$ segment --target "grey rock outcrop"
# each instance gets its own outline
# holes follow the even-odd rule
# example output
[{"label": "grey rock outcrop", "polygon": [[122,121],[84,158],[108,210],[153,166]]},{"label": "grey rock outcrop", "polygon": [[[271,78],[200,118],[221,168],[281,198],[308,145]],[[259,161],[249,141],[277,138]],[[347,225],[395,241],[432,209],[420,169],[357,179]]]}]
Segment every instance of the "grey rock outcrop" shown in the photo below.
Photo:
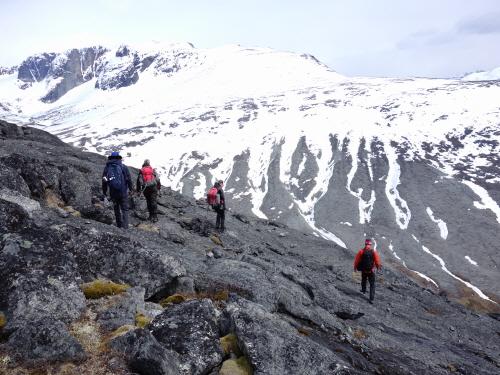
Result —
[{"label": "grey rock outcrop", "polygon": [[46,362],[61,361],[77,361],[84,360],[86,357],[82,346],[71,336],[62,322],[51,318],[32,321],[28,324],[16,330],[10,337],[7,344],[16,359],[27,362],[33,365]]},{"label": "grey rock outcrop", "polygon": [[179,361],[175,353],[163,347],[148,330],[141,329],[137,329],[116,338],[111,341],[110,346],[112,349],[124,354],[131,370],[140,374],[147,375],[178,375],[180,366]]},{"label": "grey rock outcrop", "polygon": [[222,362],[222,352],[219,341],[219,332],[215,308],[210,300],[204,299],[202,300],[193,300],[169,307],[161,314],[156,317],[148,327],[157,340],[164,346],[169,349],[174,351],[180,355],[182,373],[185,374],[199,375],[207,373]]}]

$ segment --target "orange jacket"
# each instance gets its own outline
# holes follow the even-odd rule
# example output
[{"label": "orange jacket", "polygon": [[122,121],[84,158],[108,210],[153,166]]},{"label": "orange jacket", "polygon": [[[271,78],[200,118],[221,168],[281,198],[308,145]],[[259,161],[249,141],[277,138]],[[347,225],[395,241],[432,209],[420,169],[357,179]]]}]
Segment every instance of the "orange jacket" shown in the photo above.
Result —
[{"label": "orange jacket", "polygon": [[[374,265],[371,271],[372,273],[374,269],[375,268],[380,269],[381,267],[381,263],[380,258],[378,252],[374,249],[373,248],[374,261]],[[365,249],[363,248],[364,249],[360,249],[357,254],[354,261],[354,270],[357,271],[357,267],[359,263],[361,260],[363,253]]]}]

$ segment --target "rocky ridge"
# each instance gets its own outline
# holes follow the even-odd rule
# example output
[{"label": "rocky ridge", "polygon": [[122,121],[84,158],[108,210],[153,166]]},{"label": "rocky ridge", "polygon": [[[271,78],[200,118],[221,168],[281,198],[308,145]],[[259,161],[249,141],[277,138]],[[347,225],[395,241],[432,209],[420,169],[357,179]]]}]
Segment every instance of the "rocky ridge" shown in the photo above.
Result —
[{"label": "rocky ridge", "polygon": [[[145,202],[137,197],[132,212],[132,229],[124,231],[114,227],[111,208],[100,200],[100,174],[106,158],[95,154],[84,153],[37,129],[19,126],[0,121],[0,308],[2,320],[0,355],[0,372],[8,374],[230,374],[227,369],[239,362],[240,370],[255,374],[496,374],[500,369],[498,312],[472,311],[429,288],[418,285],[399,270],[388,265],[379,277],[375,305],[369,305],[359,290],[359,279],[351,272],[353,252],[316,237],[299,232],[276,222],[248,217],[236,212],[228,212],[226,233],[216,233],[213,226],[214,215],[203,203],[163,187],[160,199],[160,221],[153,226],[145,221]],[[86,299],[82,285],[102,279],[129,286],[125,292],[96,299]],[[236,349],[226,350],[220,340],[228,336],[235,337]]]}]

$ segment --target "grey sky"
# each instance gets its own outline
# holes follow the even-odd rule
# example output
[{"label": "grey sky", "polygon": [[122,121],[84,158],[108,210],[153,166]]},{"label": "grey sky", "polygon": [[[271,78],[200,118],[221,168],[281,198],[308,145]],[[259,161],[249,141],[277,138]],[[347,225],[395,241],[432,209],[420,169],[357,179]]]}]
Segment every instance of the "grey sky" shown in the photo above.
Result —
[{"label": "grey sky", "polygon": [[17,64],[32,53],[54,51],[94,44],[110,45],[147,42],[151,40],[188,41],[201,49],[236,43],[246,46],[259,46],[302,53],[310,53],[340,73],[345,75],[450,77],[477,70],[488,70],[500,66],[500,0],[284,0],[278,1],[250,0],[91,0],[81,1],[59,0],[0,0],[0,24],[3,28],[0,39],[0,65],[8,66]]}]

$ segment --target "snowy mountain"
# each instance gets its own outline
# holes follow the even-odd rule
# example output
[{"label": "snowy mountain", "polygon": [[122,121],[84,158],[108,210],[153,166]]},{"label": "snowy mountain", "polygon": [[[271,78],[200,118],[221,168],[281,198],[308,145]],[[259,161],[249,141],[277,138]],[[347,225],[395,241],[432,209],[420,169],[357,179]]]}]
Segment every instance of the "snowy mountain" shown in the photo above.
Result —
[{"label": "snowy mountain", "polygon": [[229,46],[213,49],[197,49],[189,44],[139,47],[123,46],[115,50],[95,47],[58,54],[50,53],[29,57],[12,72],[0,75],[0,117],[17,123],[34,124],[86,150],[104,153],[120,149],[129,165],[138,166],[149,157],[161,173],[163,183],[190,196],[201,198],[216,177],[225,180],[229,205],[233,210],[285,223],[290,226],[328,239],[355,251],[365,236],[374,236],[385,262],[394,263],[428,287],[443,290],[451,296],[483,305],[500,303],[498,262],[494,256],[500,240],[500,166],[498,152],[500,133],[500,81],[472,82],[462,80],[354,78],[343,77],[310,56],[275,51],[270,49]]},{"label": "snowy mountain", "polygon": [[462,80],[469,81],[479,81],[496,80],[500,80],[500,67],[499,67],[489,71],[484,71],[476,72],[465,75],[462,79]]}]

